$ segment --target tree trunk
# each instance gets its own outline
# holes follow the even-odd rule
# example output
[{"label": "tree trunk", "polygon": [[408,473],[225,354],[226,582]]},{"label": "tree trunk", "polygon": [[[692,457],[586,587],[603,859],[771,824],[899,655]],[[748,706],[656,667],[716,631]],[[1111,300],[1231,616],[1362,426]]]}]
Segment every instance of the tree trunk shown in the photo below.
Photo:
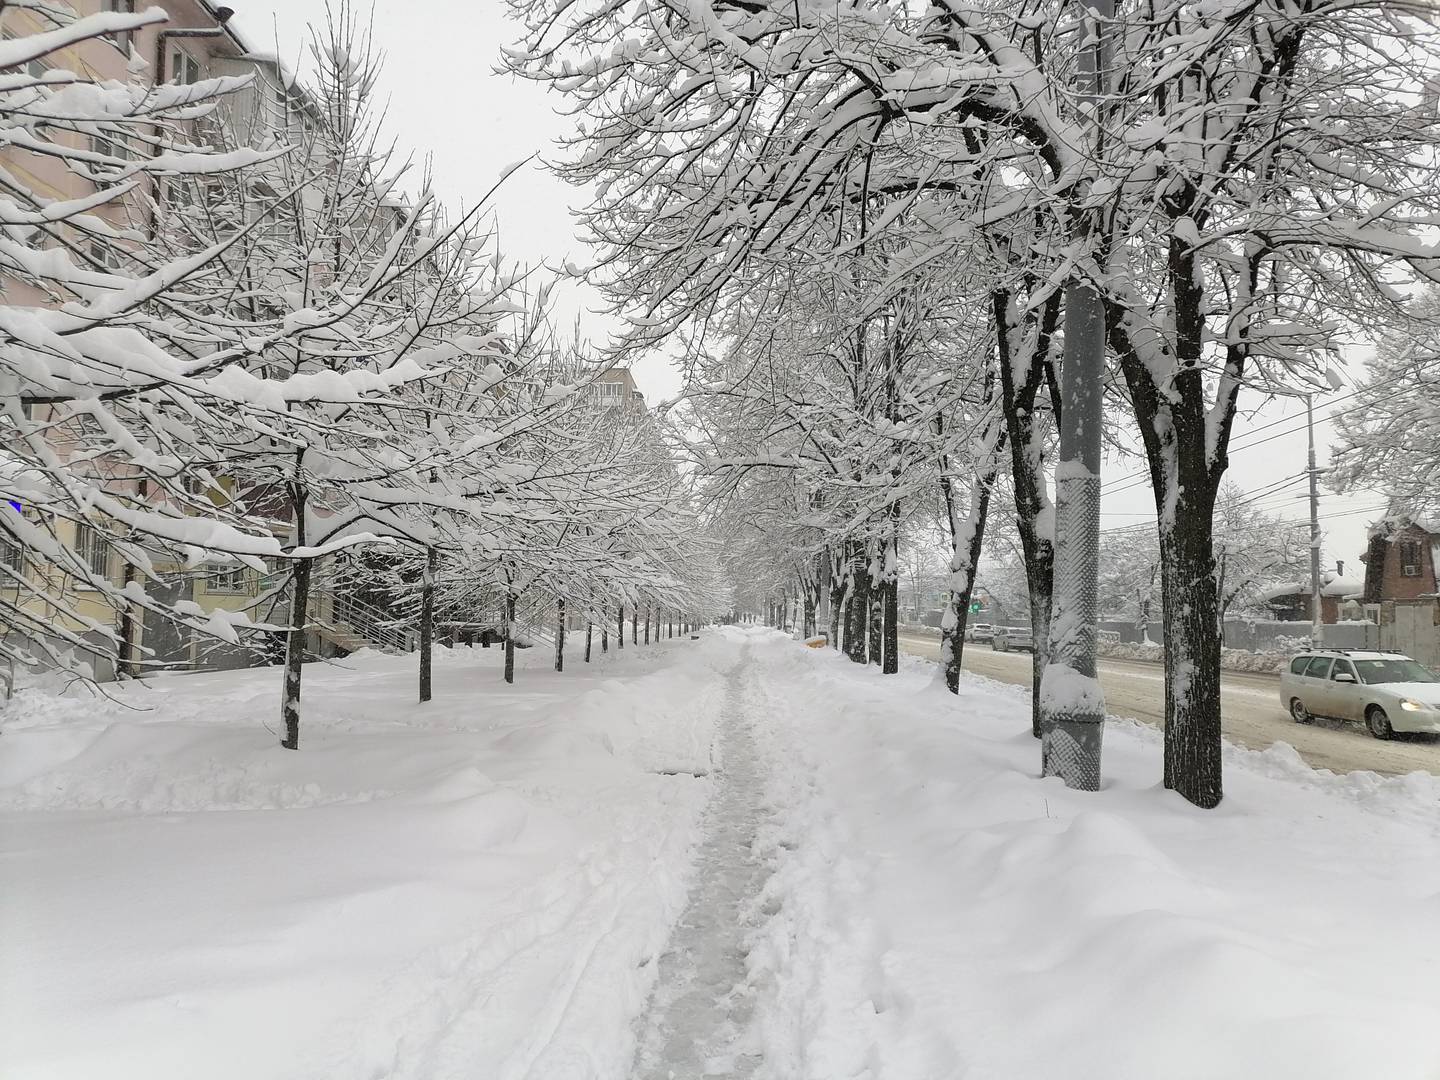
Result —
[{"label": "tree trunk", "polygon": [[651,610],[647,607],[644,626],[644,644],[650,644],[651,623],[652,615]]},{"label": "tree trunk", "polygon": [[1156,503],[1161,557],[1161,614],[1165,652],[1164,785],[1201,808],[1214,808],[1223,798],[1221,743],[1220,658],[1221,646],[1213,539],[1214,502],[1228,461],[1227,448],[1245,357],[1231,348],[1215,405],[1209,405],[1201,361],[1204,348],[1204,298],[1188,243],[1172,241],[1170,279],[1174,310],[1174,358],[1179,370],[1161,391],[1132,339],[1125,309],[1117,304],[1107,312],[1111,341],[1118,355],[1145,446]]},{"label": "tree trunk", "polygon": [[312,569],[314,560],[306,558],[299,561],[292,579],[292,593],[289,630],[287,634],[282,707],[282,720],[285,734],[281,742],[282,748],[298,750],[300,718],[299,709]]},{"label": "tree trunk", "polygon": [[883,643],[884,655],[882,673],[891,674],[898,673],[898,579],[892,577],[886,580],[883,590]]},{"label": "tree trunk", "polygon": [[618,609],[617,616],[617,650],[622,650],[624,645],[624,635],[625,625],[624,608],[622,604]]},{"label": "tree trunk", "polygon": [[829,586],[830,590],[829,616],[830,648],[838,650],[840,647],[840,634],[841,622],[845,609],[847,592],[849,584],[849,576],[842,555],[833,554],[829,556],[830,566]]},{"label": "tree trunk", "polygon": [[419,699],[422,704],[432,699],[435,585],[435,573],[438,560],[438,551],[433,547],[428,547],[422,579],[421,604],[419,619]]},{"label": "tree trunk", "polygon": [[814,590],[808,585],[804,588],[803,629],[803,636],[807,641],[816,635],[816,594],[818,590],[818,585]]},{"label": "tree trunk", "polygon": [[1057,419],[1062,412],[1049,353],[1060,318],[1062,294],[1057,290],[1043,305],[1031,327],[1033,337],[1022,331],[1023,318],[1009,290],[996,290],[992,295],[992,315],[997,336],[1002,409],[1010,451],[1017,526],[1025,568],[1034,648],[1032,655],[1032,736],[1042,737],[1042,715],[1039,692],[1048,657],[1054,557],[1053,537],[1039,526],[1048,504],[1043,471],[1044,430],[1036,422],[1036,403],[1041,391],[1049,387],[1051,412]]},{"label": "tree trunk", "polygon": [[566,628],[566,603],[564,598],[557,598],[557,626],[555,650],[555,668],[556,672],[562,672],[564,667],[564,651]]},{"label": "tree trunk", "polygon": [[608,653],[608,628],[602,626],[601,635],[601,654]]},{"label": "tree trunk", "polygon": [[872,560],[869,569],[871,585],[869,590],[867,610],[868,630],[868,663],[877,666],[883,666],[883,615],[885,583],[881,566],[877,558]]},{"label": "tree trunk", "polygon": [[586,625],[585,647],[584,654],[584,662],[588,664],[591,660],[593,633],[593,622],[587,618]]},{"label": "tree trunk", "polygon": [[853,662],[864,665],[867,656],[866,649],[869,609],[869,575],[863,552],[856,547],[851,551],[850,572],[851,584],[845,632],[845,653]]},{"label": "tree trunk", "polygon": [[[137,625],[143,624],[143,617],[138,621],[135,616],[138,606],[132,601],[126,601],[121,604],[118,632],[120,640],[116,668],[116,680],[136,677],[138,669],[135,659],[137,650],[135,639]],[[136,566],[128,560],[124,560],[122,590],[128,589],[129,584],[137,580]]]},{"label": "tree trunk", "polygon": [[1190,497],[1188,486],[1177,498],[1174,519],[1161,523],[1163,636],[1167,660],[1165,675],[1166,709],[1164,749],[1164,787],[1177,791],[1197,806],[1213,809],[1223,797],[1220,687],[1222,642],[1217,615],[1218,601],[1214,587],[1214,565],[1209,500],[1203,490]]},{"label": "tree trunk", "polygon": [[504,682],[509,683],[514,683],[514,663],[515,649],[513,637],[516,602],[513,595],[508,595],[505,602],[504,623],[505,631],[504,654]]},{"label": "tree trunk", "polygon": [[632,607],[631,621],[632,639],[632,645],[639,645],[639,636],[638,629],[639,619],[638,608]]}]

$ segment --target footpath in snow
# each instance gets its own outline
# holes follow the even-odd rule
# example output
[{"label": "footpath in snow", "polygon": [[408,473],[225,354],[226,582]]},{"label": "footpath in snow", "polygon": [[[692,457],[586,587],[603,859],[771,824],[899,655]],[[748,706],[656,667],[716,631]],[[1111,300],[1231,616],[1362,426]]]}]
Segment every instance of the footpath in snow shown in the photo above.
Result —
[{"label": "footpath in snow", "polygon": [[277,748],[278,669],[159,678],[122,690],[123,704],[26,694],[0,718],[0,1075],[7,1080],[235,1080],[388,1078],[502,1080],[627,1076],[635,1050],[634,1023],[654,983],[654,963],[685,900],[688,867],[707,793],[712,730],[735,647],[718,638],[631,649],[554,674],[548,649],[526,650],[513,688],[500,681],[500,649],[457,649],[437,654],[435,701],[415,704],[415,658],[362,654],[331,666],[307,666],[301,751]]},{"label": "footpath in snow", "polygon": [[514,688],[498,681],[498,649],[445,652],[433,704],[415,706],[413,659],[370,656],[306,672],[309,712],[300,754],[281,753],[264,727],[277,695],[274,670],[162,679],[123,694],[148,710],[30,693],[0,716],[0,859],[5,885],[0,952],[0,1075],[31,1079],[416,1077],[431,1080],[695,1080],[707,1076],[787,1080],[1214,1080],[1434,1080],[1440,1073],[1440,780],[1312,773],[1287,749],[1227,751],[1227,801],[1204,813],[1159,788],[1160,736],[1136,723],[1108,725],[1105,790],[1085,795],[1034,776],[1039,758],[1019,691],[972,677],[953,698],[919,662],[890,678],[766,631],[730,628],[551,673],[528,654]]}]

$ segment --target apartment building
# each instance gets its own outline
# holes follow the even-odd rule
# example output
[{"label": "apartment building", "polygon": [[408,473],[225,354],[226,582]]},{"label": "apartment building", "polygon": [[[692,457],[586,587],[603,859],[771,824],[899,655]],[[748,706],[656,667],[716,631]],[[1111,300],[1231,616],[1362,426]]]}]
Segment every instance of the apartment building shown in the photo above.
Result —
[{"label": "apartment building", "polygon": [[629,369],[617,367],[602,373],[592,385],[592,392],[598,403],[606,407],[627,409],[642,412],[646,410],[643,393],[639,390]]},{"label": "apartment building", "polygon": [[[86,40],[27,65],[32,76],[54,67],[75,72],[87,81],[170,81],[185,85],[220,76],[254,74],[247,89],[225,97],[218,111],[227,128],[245,145],[264,145],[285,130],[315,122],[306,101],[273,58],[253,53],[231,22],[232,10],[203,0],[165,0],[166,22]],[[46,594],[61,602],[36,613],[38,625],[61,626],[96,641],[104,635],[85,631],[86,625],[112,625],[127,636],[129,656],[172,665],[234,666],[248,661],[248,654],[204,644],[160,618],[115,611],[105,596],[55,567],[26,564],[13,539],[0,531],[0,562],[31,575],[46,574]],[[240,565],[214,565],[192,568],[158,565],[162,582],[146,582],[148,593],[171,603],[187,600],[204,612],[252,607],[265,584],[255,572]],[[88,197],[97,187],[58,159],[11,146],[0,152],[0,165],[42,199],[69,200]],[[89,525],[59,522],[57,539],[118,585],[136,575]],[[175,196],[162,186],[155,191],[143,181],[131,197],[102,206],[97,212],[109,225],[154,235],[153,206]],[[48,29],[34,10],[0,5],[0,36],[14,37]],[[55,301],[24,281],[8,279],[0,283],[7,305],[44,306]],[[78,17],[105,11],[135,12],[138,0],[70,0]],[[123,159],[146,151],[104,139],[104,146],[87,147]],[[32,239],[37,247],[83,242],[38,229]],[[122,466],[112,466],[114,487],[123,489],[128,482]],[[23,513],[25,508],[13,502],[0,512]],[[34,633],[33,629],[0,628],[1,633]],[[114,673],[101,667],[94,673],[103,680]],[[139,0],[140,11],[150,6],[148,0]]]}]

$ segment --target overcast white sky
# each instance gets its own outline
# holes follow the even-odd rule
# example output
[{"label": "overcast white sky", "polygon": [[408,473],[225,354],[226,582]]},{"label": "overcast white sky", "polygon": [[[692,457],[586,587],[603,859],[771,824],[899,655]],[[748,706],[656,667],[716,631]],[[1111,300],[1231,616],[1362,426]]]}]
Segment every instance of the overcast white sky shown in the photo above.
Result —
[{"label": "overcast white sky", "polygon": [[[437,188],[447,204],[474,204],[509,164],[532,155],[552,155],[554,139],[568,131],[569,121],[556,111],[557,99],[535,86],[493,73],[501,45],[517,37],[502,0],[374,0],[374,38],[388,56],[381,93],[389,97],[389,128],[402,148],[432,157]],[[1303,403],[1282,399],[1237,422],[1229,476],[1248,491],[1260,492],[1294,475],[1293,481],[1257,502],[1260,507],[1300,522],[1308,519],[1304,470],[1306,454]],[[559,263],[568,257],[585,258],[568,209],[579,193],[552,177],[538,161],[511,178],[494,201],[505,253],[522,261]],[[277,49],[292,64],[301,56],[306,23],[324,18],[324,0],[232,0],[238,32],[256,49]],[[1376,494],[1334,497],[1321,490],[1326,565],[1343,558],[1348,576],[1360,574],[1366,524],[1377,515],[1381,500]],[[1153,504],[1138,461],[1108,463],[1102,527],[1109,528],[1154,519]],[[681,381],[662,358],[652,356],[634,365],[637,381],[650,401],[675,394]],[[584,331],[594,338],[605,334],[605,321],[583,314],[590,302],[574,292],[569,304],[581,312]],[[1316,402],[1317,419],[1343,409],[1349,385],[1329,396],[1339,403]],[[1326,461],[1331,426],[1322,419],[1316,430],[1321,464]],[[1253,398],[1241,406],[1254,410],[1258,402]]]}]

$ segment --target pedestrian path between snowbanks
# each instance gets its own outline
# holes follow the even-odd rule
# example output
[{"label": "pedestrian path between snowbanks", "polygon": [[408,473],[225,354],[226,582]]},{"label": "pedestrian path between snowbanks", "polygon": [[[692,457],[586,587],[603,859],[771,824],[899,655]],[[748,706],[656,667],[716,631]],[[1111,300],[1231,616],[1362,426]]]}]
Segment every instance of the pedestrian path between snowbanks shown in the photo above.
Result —
[{"label": "pedestrian path between snowbanks", "polygon": [[765,821],[764,791],[769,763],[758,759],[753,729],[763,718],[753,708],[749,692],[753,676],[747,648],[725,679],[725,704],[719,717],[711,797],[704,814],[690,899],[658,961],[659,980],[640,1028],[642,1035],[633,1075],[636,1080],[672,1080],[679,1077],[725,1076],[737,1080],[752,1076],[759,1062],[751,1021],[755,997],[746,972],[750,936],[761,917],[760,896],[769,868],[756,842]]},{"label": "pedestrian path between snowbanks", "polygon": [[1049,1080],[1174,1080],[1263,1077],[1267,1080],[1431,1080],[1440,1075],[1440,980],[1440,781],[1423,773],[1393,779],[1314,773],[1283,746],[1261,753],[1227,747],[1227,799],[1217,811],[1201,812],[1159,786],[1161,737],[1143,725],[1107,723],[1104,791],[1085,795],[1036,776],[1039,757],[1024,696],[967,675],[958,697],[935,685],[932,665],[914,665],[890,677],[772,634],[753,646],[759,754],[771,763],[772,829],[761,840],[776,869],[765,885],[765,903],[776,912],[754,935],[748,963],[764,1080],[861,1076],[877,1080]]},{"label": "pedestrian path between snowbanks", "polygon": [[634,1026],[655,981],[656,959],[685,901],[691,856],[708,791],[713,730],[738,645],[716,638],[629,649],[585,666],[575,654],[563,675],[546,670],[550,658],[524,654],[514,687],[499,680],[499,650],[444,649],[437,660],[435,701],[416,706],[414,657],[358,656],[339,665],[307,667],[305,734],[299,753],[280,751],[266,725],[278,702],[278,669],[156,679],[120,690],[126,704],[27,692],[0,716],[0,866],[5,867],[0,937],[0,1075],[31,1080],[90,1076],[116,1080],[356,1080],[542,1080],[626,1077],[635,1053]]}]

